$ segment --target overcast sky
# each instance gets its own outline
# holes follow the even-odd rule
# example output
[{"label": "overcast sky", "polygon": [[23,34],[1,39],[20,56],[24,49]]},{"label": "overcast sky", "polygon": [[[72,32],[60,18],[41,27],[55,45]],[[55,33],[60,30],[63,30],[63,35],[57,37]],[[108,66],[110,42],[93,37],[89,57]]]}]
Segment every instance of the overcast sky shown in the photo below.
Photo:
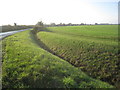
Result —
[{"label": "overcast sky", "polygon": [[12,26],[14,22],[15,22],[20,25],[33,25],[37,23],[37,22],[41,20],[45,23],[49,24],[50,23],[79,23],[77,24],[82,23],[118,23],[118,1],[120,0],[1,0],[0,3],[0,11],[2,12],[0,15],[0,25],[6,25],[11,24]]}]

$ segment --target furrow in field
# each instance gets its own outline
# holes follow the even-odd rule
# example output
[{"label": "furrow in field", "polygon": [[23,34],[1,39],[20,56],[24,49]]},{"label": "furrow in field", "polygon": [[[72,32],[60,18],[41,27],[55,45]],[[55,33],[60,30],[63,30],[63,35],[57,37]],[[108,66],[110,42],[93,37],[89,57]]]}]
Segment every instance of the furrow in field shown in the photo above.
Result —
[{"label": "furrow in field", "polygon": [[[38,44],[40,47],[41,48],[54,55],[64,60],[64,58],[61,56],[57,54],[53,51],[45,44],[42,42],[40,38],[39,39],[35,33],[34,35],[31,31],[32,35],[32,36],[36,44]],[[74,66],[76,66],[71,63],[70,64]],[[67,60],[65,60],[65,61],[66,61]]]}]

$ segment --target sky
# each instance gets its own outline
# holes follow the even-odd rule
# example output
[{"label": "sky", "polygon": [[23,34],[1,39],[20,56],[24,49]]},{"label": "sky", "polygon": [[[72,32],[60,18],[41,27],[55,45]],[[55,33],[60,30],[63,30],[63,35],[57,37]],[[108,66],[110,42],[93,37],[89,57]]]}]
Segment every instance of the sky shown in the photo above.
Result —
[{"label": "sky", "polygon": [[88,24],[101,23],[109,23],[114,24],[118,23],[118,4],[119,0],[1,0],[0,3],[0,11],[2,12],[0,15],[0,26],[3,25],[8,25],[8,24],[12,25],[15,23],[17,23],[19,25],[35,25],[38,21],[42,21],[46,24],[54,23],[58,24],[59,23],[72,23],[77,24],[84,23]]}]

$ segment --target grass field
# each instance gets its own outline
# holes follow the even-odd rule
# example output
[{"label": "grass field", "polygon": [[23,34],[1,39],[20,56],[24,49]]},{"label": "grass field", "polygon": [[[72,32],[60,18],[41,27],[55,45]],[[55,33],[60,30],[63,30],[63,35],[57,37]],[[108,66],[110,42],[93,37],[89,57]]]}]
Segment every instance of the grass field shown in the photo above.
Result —
[{"label": "grass field", "polygon": [[[40,47],[40,43],[39,45],[35,36],[32,32],[33,31],[25,31],[13,35],[6,38],[2,41],[3,48],[3,56],[2,73],[2,78],[3,88],[114,88],[114,87],[106,83],[99,80],[96,80],[90,77],[84,73],[78,68],[73,66],[66,61],[46,51]],[[41,34],[43,40],[44,35],[51,34],[46,32],[41,32]],[[48,40],[46,37],[45,40]],[[54,34],[53,35],[55,38]]]},{"label": "grass field", "polygon": [[37,34],[38,39],[43,43],[47,46],[46,47],[50,49],[52,53],[54,53],[58,56],[64,59],[73,65],[80,68],[81,70],[85,72],[89,75],[93,77],[104,81],[114,85],[117,87],[119,87],[120,81],[120,64],[119,66],[120,60],[119,62],[118,58],[120,55],[118,51],[118,26],[116,25],[97,25],[93,26],[75,26],[57,27],[49,27],[47,31],[42,31]]}]

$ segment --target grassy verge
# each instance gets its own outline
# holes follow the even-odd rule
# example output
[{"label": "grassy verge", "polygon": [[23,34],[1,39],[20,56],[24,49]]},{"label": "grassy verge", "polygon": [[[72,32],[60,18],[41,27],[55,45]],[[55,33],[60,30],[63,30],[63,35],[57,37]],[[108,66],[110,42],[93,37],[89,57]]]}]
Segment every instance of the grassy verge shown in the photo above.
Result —
[{"label": "grassy verge", "polygon": [[3,62],[2,67],[3,74],[2,76],[3,88],[114,88],[114,87],[104,82],[97,80],[91,78],[81,71],[80,69],[76,68],[67,62],[55,56],[41,48],[40,47],[36,42],[32,33],[30,32],[32,31],[23,31],[25,32],[21,32],[8,37],[4,39],[2,44],[3,46]]},{"label": "grassy verge", "polygon": [[28,25],[30,26],[22,25],[13,26],[9,25],[3,25],[5,26],[0,26],[0,28],[3,30],[0,32],[6,32],[19,30],[23,29],[32,28],[34,27],[31,25],[32,26]]},{"label": "grassy verge", "polygon": [[59,56],[66,60],[75,66],[79,67],[85,72],[89,75],[95,78],[97,78],[110,83],[116,86],[117,87],[119,87],[120,81],[120,68],[119,64],[120,62],[118,59],[118,58],[120,55],[118,51],[118,32],[117,25],[111,25],[113,26],[108,25],[102,26],[102,25],[100,26],[82,26],[64,27],[52,27],[48,28],[49,30],[49,32],[39,32],[37,35],[40,40],[54,53]]}]

